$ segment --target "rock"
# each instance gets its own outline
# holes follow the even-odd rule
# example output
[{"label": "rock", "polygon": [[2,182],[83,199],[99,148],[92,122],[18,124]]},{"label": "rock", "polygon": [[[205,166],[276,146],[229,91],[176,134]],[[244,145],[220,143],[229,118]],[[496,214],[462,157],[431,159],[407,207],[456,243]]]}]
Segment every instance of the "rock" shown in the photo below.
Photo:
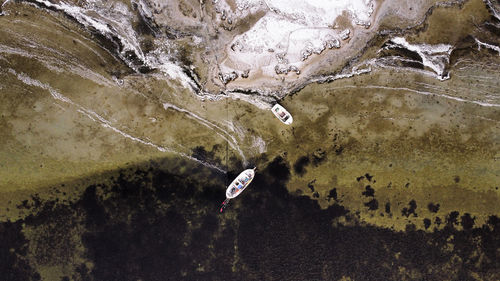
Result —
[{"label": "rock", "polygon": [[311,55],[313,51],[311,46],[306,46],[301,52],[301,60],[304,61]]},{"label": "rock", "polygon": [[326,47],[330,49],[335,48],[340,48],[340,42],[339,40],[334,38],[335,39],[330,39],[324,42],[326,43]]},{"label": "rock", "polygon": [[298,76],[300,73],[300,71],[297,66],[291,65],[278,64],[275,66],[275,70],[276,74],[280,75],[281,74],[287,74],[290,72],[295,72]]},{"label": "rock", "polygon": [[345,40],[349,38],[350,34],[350,30],[348,29],[346,29],[340,33],[339,36],[342,39],[340,40]]},{"label": "rock", "polygon": [[286,53],[278,53],[277,52],[276,57],[278,61],[278,63],[287,64],[288,64],[288,59],[284,56],[286,56]]},{"label": "rock", "polygon": [[298,67],[291,65],[293,66],[289,66],[288,70],[291,71],[295,72],[298,76],[300,73],[300,69],[299,71]]},{"label": "rock", "polygon": [[276,74],[285,74],[285,76],[288,72],[288,67],[285,65],[281,64],[277,64],[275,67],[275,70]]},{"label": "rock", "polygon": [[241,43],[239,42],[241,41],[236,41],[236,42],[232,44],[230,48],[231,48],[232,51],[242,51],[243,49],[243,47]]},{"label": "rock", "polygon": [[238,78],[238,74],[234,71],[233,71],[229,73],[219,73],[218,77],[224,84],[225,85],[230,82]]}]

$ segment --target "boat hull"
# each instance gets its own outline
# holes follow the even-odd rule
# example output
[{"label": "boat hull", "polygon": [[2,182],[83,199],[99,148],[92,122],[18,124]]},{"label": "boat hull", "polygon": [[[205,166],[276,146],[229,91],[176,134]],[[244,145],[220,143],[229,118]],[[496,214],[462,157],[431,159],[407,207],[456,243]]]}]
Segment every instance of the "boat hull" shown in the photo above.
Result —
[{"label": "boat hull", "polygon": [[236,197],[250,184],[253,179],[255,175],[255,173],[254,169],[247,169],[240,173],[236,178],[228,187],[226,191],[226,197],[231,199]]},{"label": "boat hull", "polygon": [[293,118],[291,115],[285,108],[278,104],[277,104],[273,106],[272,111],[275,116],[283,123],[287,125],[288,125],[292,124],[293,120]]}]

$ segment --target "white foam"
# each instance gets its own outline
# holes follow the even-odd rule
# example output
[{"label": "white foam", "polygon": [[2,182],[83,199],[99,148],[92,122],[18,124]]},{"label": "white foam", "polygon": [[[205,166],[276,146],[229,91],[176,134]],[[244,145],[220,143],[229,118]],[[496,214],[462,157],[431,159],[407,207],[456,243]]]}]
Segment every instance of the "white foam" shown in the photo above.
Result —
[{"label": "white foam", "polygon": [[10,15],[8,13],[4,11],[4,6],[12,0],[5,0],[0,7],[1,13],[0,11],[0,16]]},{"label": "white foam", "polygon": [[348,85],[340,87],[332,87],[332,89],[353,88],[379,89],[391,90],[398,91],[406,91],[429,96],[438,96],[444,98],[461,102],[476,104],[481,106],[488,107],[500,107],[500,104],[496,104],[483,102],[479,101],[469,100],[444,94],[440,94],[426,91],[417,90],[409,88],[403,87],[397,87],[379,86],[375,85],[359,86],[355,86]]},{"label": "white foam", "polygon": [[[207,93],[198,87],[198,83],[185,73],[183,68],[172,60],[173,51],[175,46],[171,46],[168,40],[161,38],[154,39],[155,49],[146,54],[140,49],[139,38],[132,26],[132,20],[134,16],[128,7],[122,3],[108,2],[89,0],[81,3],[76,6],[63,2],[54,3],[48,0],[34,0],[42,5],[65,13],[86,27],[96,31],[112,40],[118,39],[123,48],[119,54],[120,58],[133,69],[138,70],[137,66],[126,57],[127,52],[133,52],[144,65],[152,69],[157,69],[167,78],[177,82],[183,87],[193,91],[200,99],[217,100],[227,97],[240,98],[261,108],[268,107],[267,103],[258,97],[250,97],[232,93],[225,95]],[[300,29],[301,25],[295,25],[291,22],[284,21],[271,14],[270,18],[271,24],[261,28],[270,28],[273,34],[282,30],[274,24],[286,24],[291,27]],[[147,16],[152,16],[148,6],[143,0],[134,0],[143,14]],[[257,6],[264,6],[262,1],[250,1],[246,4],[240,3],[250,9]],[[257,34],[249,35],[255,37],[255,46],[254,50],[263,47],[258,43],[262,37]],[[274,64],[264,69],[265,73],[274,74]],[[249,52],[247,59],[248,63],[253,63],[257,58]],[[288,40],[289,33],[295,30],[291,29],[283,34],[284,40]],[[105,80],[100,77],[94,77],[93,80],[97,80],[102,84]],[[80,71],[79,75],[88,76],[87,71]],[[316,47],[322,44],[318,42],[312,42]],[[316,31],[315,36],[323,37]],[[278,43],[270,40],[268,44]],[[199,43],[200,37],[194,40]],[[300,30],[295,29],[299,35]],[[300,56],[296,55],[297,61]],[[278,21],[273,22],[274,18]]]},{"label": "white foam", "polygon": [[[192,112],[185,109],[179,107],[170,103],[164,102],[163,105],[164,109],[166,110],[170,108],[177,111],[187,114],[189,117],[193,118],[205,126],[213,130],[222,138],[229,143],[229,145],[239,153],[242,158],[242,160],[245,164],[247,162],[246,158],[243,152],[240,148],[236,139],[230,134],[225,130],[219,126],[207,120]],[[228,135],[229,139],[226,137]]]},{"label": "white foam", "polygon": [[185,74],[180,66],[176,64],[171,62],[169,55],[160,49],[156,49],[146,55],[145,61],[148,65],[161,71],[165,75],[169,78],[178,82],[184,87],[191,90],[198,91],[202,91],[197,86],[192,79]]},{"label": "white foam", "polygon": [[[435,78],[441,81],[447,80],[449,78],[449,74],[444,77],[445,79],[442,77],[439,77],[433,70],[421,69],[410,67],[404,68],[405,71],[409,71],[418,73]],[[392,69],[399,71],[403,68],[399,66],[397,66],[391,65],[392,61],[388,61],[386,60],[390,57],[385,57],[381,58],[378,58],[378,59],[374,61],[373,66],[376,67]],[[413,61],[411,60],[397,58],[401,61]],[[421,64],[423,63],[418,62]]]},{"label": "white foam", "polygon": [[[96,72],[86,68],[82,66],[76,62],[71,61],[70,64],[60,61],[51,57],[47,57],[39,55],[34,52],[30,52],[0,44],[0,53],[13,54],[29,58],[35,59],[39,61],[43,64],[49,69],[57,73],[68,72],[68,71],[77,75],[83,78],[88,79],[100,85],[105,86],[111,86],[112,84],[108,79]],[[44,48],[50,51],[57,53],[61,58],[69,59],[68,55],[60,53],[48,48]],[[34,48],[43,48],[40,46],[34,46]]]},{"label": "white foam", "polygon": [[252,147],[256,149],[259,155],[260,154],[265,153],[267,150],[267,145],[265,141],[259,136],[252,136],[253,140],[252,143]]},{"label": "white foam", "polygon": [[495,6],[496,5],[492,3],[491,0],[484,0],[487,5],[489,6],[493,13],[493,15],[496,19],[500,21],[500,15],[498,11],[496,10]]},{"label": "white foam", "polygon": [[18,80],[19,80],[28,85],[38,87],[48,91],[54,99],[61,101],[70,105],[76,107],[77,111],[85,115],[95,122],[97,122],[102,126],[110,129],[126,138],[145,145],[150,146],[162,152],[166,152],[173,153],[197,162],[205,166],[214,169],[226,174],[226,171],[212,164],[203,161],[188,155],[184,153],[175,151],[173,150],[133,136],[113,126],[111,122],[95,112],[80,105],[74,102],[68,98],[64,96],[47,84],[43,83],[28,76],[23,73],[18,73],[14,70],[9,68],[8,72],[16,76]]},{"label": "white foam", "polygon": [[403,37],[397,37],[390,40],[394,44],[390,44],[385,48],[401,47],[417,53],[422,59],[422,63],[426,66],[433,70],[437,75],[436,77],[440,80],[445,80],[449,79],[449,74],[445,70],[449,62],[449,56],[453,50],[453,46],[448,44],[438,44],[434,45],[426,44],[411,44]]},{"label": "white foam", "polygon": [[345,71],[345,70],[338,74],[322,76],[323,77],[312,79],[311,82],[314,83],[321,83],[330,82],[341,79],[350,78],[355,76],[369,73],[372,71],[372,67],[375,63],[375,59],[374,59],[367,61],[353,67],[347,71]]},{"label": "white foam", "polygon": [[[73,6],[63,2],[56,4],[46,0],[34,0],[37,2],[51,8],[62,11],[75,19],[84,26],[94,28],[95,30],[111,39],[115,36],[119,39],[123,47],[120,54],[121,58],[128,63],[129,67],[136,69],[136,66],[129,62],[125,56],[126,52],[129,51],[133,52],[141,61],[145,61],[144,55],[137,40],[137,35],[134,31],[130,19],[132,18],[131,14],[126,5],[122,3],[114,3],[110,9],[103,9],[98,6],[103,3],[95,2],[88,5],[89,9],[82,8],[77,6]],[[89,14],[96,15],[95,17],[88,15]]]},{"label": "white foam", "polygon": [[227,95],[233,99],[239,99],[247,102],[255,106],[260,109],[268,110],[272,108],[271,104],[274,100],[270,97],[263,95],[259,95],[257,96],[253,95],[249,95],[233,91],[229,91],[228,90]]},{"label": "white foam", "polygon": [[478,45],[478,50],[482,49],[481,48],[481,46],[485,47],[489,49],[491,49],[497,52],[498,52],[498,53],[500,57],[500,47],[486,43],[480,41],[476,38],[474,38],[476,42]]},{"label": "white foam", "polygon": [[150,18],[154,15],[153,14],[148,5],[143,0],[135,1],[133,0],[132,3],[137,3],[139,8],[141,9],[141,13]]}]

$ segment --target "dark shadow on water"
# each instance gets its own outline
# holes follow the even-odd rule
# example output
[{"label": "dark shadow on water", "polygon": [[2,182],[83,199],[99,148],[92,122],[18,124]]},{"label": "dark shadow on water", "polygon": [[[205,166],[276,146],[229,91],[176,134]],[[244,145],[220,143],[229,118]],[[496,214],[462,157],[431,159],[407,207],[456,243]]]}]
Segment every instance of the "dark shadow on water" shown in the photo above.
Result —
[{"label": "dark shadow on water", "polygon": [[[161,163],[119,171],[111,184],[89,186],[79,200],[69,205],[44,202],[36,214],[16,223],[0,223],[0,234],[4,238],[0,244],[1,274],[9,280],[35,280],[39,278],[33,267],[34,264],[70,264],[75,271],[67,278],[81,280],[338,280],[345,276],[355,280],[470,280],[473,271],[486,280],[495,280],[500,271],[500,220],[492,216],[487,226],[473,228],[474,219],[467,215],[461,217],[466,231],[457,231],[454,222],[448,224],[444,229],[430,233],[415,230],[410,226],[406,232],[398,232],[358,223],[356,217],[343,207],[335,203],[327,209],[320,209],[317,203],[309,198],[290,194],[285,187],[290,177],[290,164],[278,156],[266,167],[260,167],[250,187],[235,200],[225,213],[219,214],[218,209],[224,197],[225,177],[197,167],[191,167],[183,173],[173,173]],[[93,263],[92,269],[84,263],[71,263],[71,257],[79,246],[73,242],[76,234],[85,249],[83,258]],[[35,240],[27,241],[22,232],[23,224],[34,227],[40,226]],[[39,245],[40,249],[28,256],[28,245]],[[190,175],[190,171],[204,176]],[[235,176],[239,171],[233,171],[230,176]]]}]

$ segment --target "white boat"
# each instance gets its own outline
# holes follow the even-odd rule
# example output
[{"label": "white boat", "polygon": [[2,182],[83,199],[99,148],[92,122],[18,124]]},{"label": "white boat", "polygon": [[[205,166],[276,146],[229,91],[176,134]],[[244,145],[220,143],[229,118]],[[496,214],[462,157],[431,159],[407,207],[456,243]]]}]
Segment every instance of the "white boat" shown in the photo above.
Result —
[{"label": "white boat", "polygon": [[220,212],[224,212],[223,211],[227,205],[230,199],[232,199],[236,197],[243,192],[244,189],[250,184],[253,179],[255,175],[255,168],[252,169],[249,169],[245,170],[238,175],[228,187],[226,191],[226,199],[222,204],[220,211]]},{"label": "white boat", "polygon": [[275,116],[282,122],[285,124],[289,125],[293,122],[293,118],[289,112],[282,106],[278,104],[276,104],[272,107],[272,111]]},{"label": "white boat", "polygon": [[228,187],[226,191],[226,197],[231,199],[234,198],[240,194],[250,183],[253,179],[255,175],[255,171],[254,173],[255,168],[251,169],[248,169],[240,173],[233,181]]}]

